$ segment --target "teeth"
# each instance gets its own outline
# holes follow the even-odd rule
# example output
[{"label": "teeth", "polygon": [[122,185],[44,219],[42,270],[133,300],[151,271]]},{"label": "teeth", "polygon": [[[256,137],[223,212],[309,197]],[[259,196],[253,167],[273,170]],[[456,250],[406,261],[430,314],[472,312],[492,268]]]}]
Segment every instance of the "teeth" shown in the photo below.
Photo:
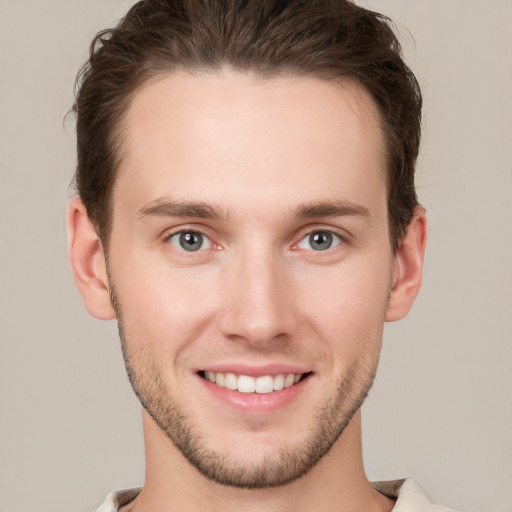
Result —
[{"label": "teeth", "polygon": [[277,391],[283,389],[284,387],[285,378],[283,374],[279,374],[281,375],[277,375],[274,379],[273,385],[273,389]]},{"label": "teeth", "polygon": [[217,372],[215,381],[217,385],[221,387],[225,387],[225,375],[221,373],[218,373]]},{"label": "teeth", "polygon": [[228,373],[226,374],[225,375],[225,387],[231,390],[237,390],[238,386],[238,380],[236,375],[232,373]]},{"label": "teeth", "polygon": [[284,387],[286,388],[291,386],[294,384],[295,376],[294,374],[288,374],[285,378],[284,383]]},{"label": "teeth", "polygon": [[254,393],[256,389],[256,381],[253,377],[242,375],[241,374],[238,378],[238,391],[244,393]]},{"label": "teeth", "polygon": [[233,373],[226,373],[205,371],[204,374],[206,379],[213,383],[215,383],[220,387],[224,387],[231,390],[237,390],[242,393],[252,393],[265,394],[281,390],[290,387],[299,382],[303,374],[281,374],[274,376],[266,375],[255,378],[247,375],[237,375]]},{"label": "teeth", "polygon": [[273,386],[273,378],[270,376],[264,376],[256,378],[255,389],[256,393],[264,394],[266,393],[270,393],[274,391]]}]

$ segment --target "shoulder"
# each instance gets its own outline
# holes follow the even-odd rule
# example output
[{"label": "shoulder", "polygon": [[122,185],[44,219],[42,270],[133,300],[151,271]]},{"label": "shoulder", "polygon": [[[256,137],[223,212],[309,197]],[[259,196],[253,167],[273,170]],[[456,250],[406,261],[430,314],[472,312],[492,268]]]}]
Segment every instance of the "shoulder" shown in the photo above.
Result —
[{"label": "shoulder", "polygon": [[107,495],[104,502],[97,508],[95,512],[118,512],[119,508],[127,504],[133,500],[140,492],[142,488],[135,488],[119,491],[115,491]]},{"label": "shoulder", "polygon": [[454,510],[444,506],[431,503],[417,482],[413,479],[375,482],[371,483],[377,491],[397,501],[392,512],[455,512]]}]

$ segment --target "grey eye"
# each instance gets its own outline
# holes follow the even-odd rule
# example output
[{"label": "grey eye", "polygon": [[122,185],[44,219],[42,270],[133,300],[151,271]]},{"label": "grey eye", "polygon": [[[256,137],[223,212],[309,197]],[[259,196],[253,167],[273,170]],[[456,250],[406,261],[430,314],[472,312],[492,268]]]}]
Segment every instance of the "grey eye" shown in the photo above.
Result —
[{"label": "grey eye", "polygon": [[192,231],[186,231],[182,232],[176,233],[169,238],[169,241],[171,245],[179,249],[189,252],[194,252],[206,249],[210,247],[211,243],[209,239],[201,233]]},{"label": "grey eye", "polygon": [[337,235],[331,232],[327,231],[316,231],[309,234],[305,237],[299,242],[299,246],[301,249],[305,249],[317,251],[322,251],[327,250],[338,245],[342,242],[341,238]]}]

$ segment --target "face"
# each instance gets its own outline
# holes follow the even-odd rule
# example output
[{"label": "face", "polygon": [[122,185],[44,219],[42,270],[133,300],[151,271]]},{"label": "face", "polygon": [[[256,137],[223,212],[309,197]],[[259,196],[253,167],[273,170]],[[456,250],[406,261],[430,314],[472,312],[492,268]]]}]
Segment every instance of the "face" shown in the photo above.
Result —
[{"label": "face", "polygon": [[356,87],[308,78],[286,77],[263,80],[247,75],[225,72],[217,74],[172,74],[147,84],[134,98],[123,125],[124,158],[113,193],[113,227],[109,247],[109,273],[130,380],[145,409],[180,451],[205,475],[223,484],[250,487],[280,485],[303,475],[332,447],[367,393],[375,373],[392,277],[393,256],[388,236],[384,148],[375,107],[368,95]]}]

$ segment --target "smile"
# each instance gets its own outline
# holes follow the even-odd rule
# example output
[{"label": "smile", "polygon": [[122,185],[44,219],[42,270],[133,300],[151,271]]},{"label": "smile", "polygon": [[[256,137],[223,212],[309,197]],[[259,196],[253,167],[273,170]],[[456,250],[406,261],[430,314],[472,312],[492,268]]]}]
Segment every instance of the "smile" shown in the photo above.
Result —
[{"label": "smile", "polygon": [[231,373],[204,371],[204,378],[218,386],[243,393],[250,393],[267,394],[287,388],[291,387],[299,382],[306,374],[279,374],[274,376],[270,375],[266,375],[255,377],[244,375],[239,375]]}]

